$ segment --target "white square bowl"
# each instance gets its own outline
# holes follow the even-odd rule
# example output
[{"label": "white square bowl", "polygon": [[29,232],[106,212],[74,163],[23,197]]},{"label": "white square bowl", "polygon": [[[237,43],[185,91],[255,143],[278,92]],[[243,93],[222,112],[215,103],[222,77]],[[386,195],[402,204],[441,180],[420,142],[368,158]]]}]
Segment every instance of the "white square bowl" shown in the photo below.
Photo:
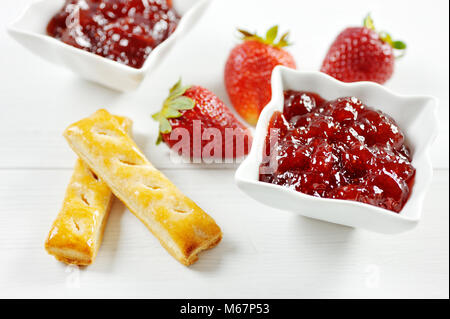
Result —
[{"label": "white square bowl", "polygon": [[[276,67],[272,75],[272,99],[262,112],[256,127],[253,144],[250,154],[239,167],[235,175],[235,179],[238,186],[242,191],[251,197],[267,205],[316,219],[353,227],[358,227],[381,233],[391,234],[398,233],[414,228],[420,219],[425,195],[432,178],[432,166],[429,151],[438,131],[437,106],[437,101],[434,97],[420,96],[404,96],[393,93],[383,86],[370,82],[343,83],[321,72],[303,72],[281,67]],[[412,163],[416,170],[415,182],[409,199],[401,211],[397,213],[370,205],[354,201],[319,198],[304,194],[282,186],[259,181],[259,167],[263,157],[263,150],[269,122],[275,111],[284,111],[284,90],[308,91],[316,93],[328,100],[349,96],[354,96],[360,99],[365,104],[385,112],[394,118],[406,136],[406,143],[410,148],[412,155]]]},{"label": "white square bowl", "polygon": [[31,3],[25,10],[20,17],[7,28],[10,35],[21,44],[35,54],[53,63],[65,66],[86,79],[96,82],[104,86],[120,91],[131,91],[137,88],[147,73],[154,71],[173,48],[177,40],[185,36],[195,25],[200,19],[212,0],[173,0],[173,6],[182,17],[174,33],[152,51],[141,68],[137,69],[69,45],[46,34],[46,28],[49,21],[63,6],[65,0],[39,0]]}]

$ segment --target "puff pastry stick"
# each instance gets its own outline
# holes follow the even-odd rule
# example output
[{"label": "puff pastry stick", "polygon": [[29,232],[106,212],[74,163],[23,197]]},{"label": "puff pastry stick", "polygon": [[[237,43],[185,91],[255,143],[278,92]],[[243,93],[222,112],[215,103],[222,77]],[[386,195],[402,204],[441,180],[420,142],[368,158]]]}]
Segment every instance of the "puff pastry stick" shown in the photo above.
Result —
[{"label": "puff pastry stick", "polygon": [[[46,241],[45,246],[48,253],[52,255],[58,260],[69,264],[84,265],[88,265],[92,263],[96,256],[102,240],[104,227],[108,216],[112,200],[112,195],[111,191],[104,181],[91,171],[89,167],[79,158],[76,163],[72,177],[67,188],[63,206],[52,226]],[[123,131],[128,133],[131,129],[132,123],[128,118],[120,117],[115,117]]]},{"label": "puff pastry stick", "polygon": [[76,123],[67,128],[64,135],[72,148],[85,163],[99,176],[105,181],[112,191],[147,228],[153,233],[172,256],[185,265],[190,265],[198,259],[198,252],[214,247],[221,240],[222,234],[215,221],[184,194],[146,159],[135,143],[120,127],[117,121],[105,110],[99,110],[91,116]]}]

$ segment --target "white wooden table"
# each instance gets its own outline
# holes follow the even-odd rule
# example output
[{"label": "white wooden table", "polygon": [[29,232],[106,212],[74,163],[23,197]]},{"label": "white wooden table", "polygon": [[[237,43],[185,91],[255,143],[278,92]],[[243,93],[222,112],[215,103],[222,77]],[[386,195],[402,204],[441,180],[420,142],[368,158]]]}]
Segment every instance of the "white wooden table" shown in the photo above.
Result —
[{"label": "white wooden table", "polygon": [[[426,7],[419,1],[348,1],[336,8],[333,1],[315,1],[311,2],[252,0],[217,0],[191,35],[178,44],[179,50],[171,55],[156,73],[149,76],[138,91],[128,94],[120,94],[85,81],[30,54],[7,36],[4,28],[24,7],[29,0],[1,1],[0,10],[0,297],[76,297],[193,298],[262,297],[266,298],[425,297],[449,297],[449,210],[448,37],[448,1],[435,1]],[[171,163],[166,146],[155,147],[156,126],[149,117],[159,107],[171,84],[181,75],[186,82],[203,85],[214,91],[228,103],[222,79],[224,61],[235,40],[233,30],[236,25],[261,30],[280,22],[282,29],[290,27],[295,44],[291,49],[301,70],[317,69],[330,41],[345,24],[358,24],[367,11],[372,11],[377,25],[406,40],[410,48],[408,54],[398,65],[395,76],[387,85],[403,94],[431,94],[440,98],[441,133],[433,150],[435,176],[425,203],[422,223],[412,231],[396,236],[382,235],[308,219],[265,207],[240,193],[233,181],[234,167],[179,165]],[[216,248],[202,255],[198,263],[188,269],[174,261],[140,222],[116,200],[108,222],[102,247],[94,265],[84,269],[69,267],[57,262],[44,251],[43,244],[50,226],[60,207],[75,157],[60,134],[67,125],[93,112],[102,106],[113,112],[131,117],[135,123],[134,134],[138,143],[153,162],[217,221],[224,231],[224,241]]]}]

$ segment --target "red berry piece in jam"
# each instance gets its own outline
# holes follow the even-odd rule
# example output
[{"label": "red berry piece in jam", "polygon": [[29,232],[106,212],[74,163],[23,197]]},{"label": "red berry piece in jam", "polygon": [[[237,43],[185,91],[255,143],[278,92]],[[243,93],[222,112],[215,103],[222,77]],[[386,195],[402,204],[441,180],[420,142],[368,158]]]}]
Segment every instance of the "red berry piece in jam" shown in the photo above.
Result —
[{"label": "red berry piece in jam", "polygon": [[317,139],[314,141],[319,145],[316,145],[312,154],[310,158],[310,167],[312,171],[318,172],[328,176],[332,174],[332,171],[336,161],[337,161],[337,157],[333,154],[333,150],[332,146],[323,140]]},{"label": "red berry piece in jam", "polygon": [[284,92],[285,101],[284,114],[289,121],[293,116],[298,115],[303,115],[311,112],[317,105],[317,103],[321,104],[322,100],[320,97],[309,94],[305,94],[301,92],[289,91]]},{"label": "red berry piece in jam", "polygon": [[357,185],[348,185],[340,187],[339,187],[334,190],[330,193],[330,198],[338,199],[347,200],[357,201],[365,203],[369,203],[368,194],[368,190],[364,187]]},{"label": "red berry piece in jam", "polygon": [[331,102],[326,106],[327,113],[333,117],[335,121],[342,123],[347,122],[354,121],[357,119],[359,112],[363,110],[364,107],[361,101],[353,97],[347,97],[345,98],[341,98]]},{"label": "red berry piece in jam", "polygon": [[298,174],[299,178],[299,182],[297,186],[296,185],[296,190],[306,194],[318,197],[326,197],[329,181],[328,181],[322,177],[324,176],[320,173],[312,171],[306,171]]},{"label": "red berry piece in jam", "polygon": [[361,178],[365,177],[373,166],[374,157],[370,150],[364,146],[351,146],[346,151],[342,152],[341,156],[342,166],[345,171],[347,176],[352,179],[357,178]]},{"label": "red berry piece in jam", "polygon": [[307,169],[310,164],[310,159],[313,152],[312,148],[307,146],[301,145],[289,145],[286,147],[281,146],[279,149],[279,153],[277,158],[278,160],[279,168],[284,171],[286,171],[290,169],[294,170],[299,169]]}]

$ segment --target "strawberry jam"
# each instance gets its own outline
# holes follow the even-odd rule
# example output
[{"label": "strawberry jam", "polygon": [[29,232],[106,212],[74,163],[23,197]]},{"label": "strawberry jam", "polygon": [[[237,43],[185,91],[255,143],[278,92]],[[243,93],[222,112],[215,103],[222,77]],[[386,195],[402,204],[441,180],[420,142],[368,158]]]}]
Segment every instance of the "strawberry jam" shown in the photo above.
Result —
[{"label": "strawberry jam", "polygon": [[48,34],[70,45],[110,59],[135,68],[141,68],[151,51],[170,36],[174,31],[179,21],[179,17],[172,7],[171,0],[66,0],[65,6],[52,18],[47,27]]},{"label": "strawberry jam", "polygon": [[414,183],[415,169],[411,164],[411,154],[404,142],[404,135],[394,120],[386,114],[365,105],[355,97],[346,97],[328,102],[316,94],[305,92],[285,91],[284,113],[275,112],[271,119],[265,147],[265,157],[260,167],[260,180],[266,182],[288,187],[297,191],[317,197],[357,201],[393,211],[399,213],[407,200]]}]

